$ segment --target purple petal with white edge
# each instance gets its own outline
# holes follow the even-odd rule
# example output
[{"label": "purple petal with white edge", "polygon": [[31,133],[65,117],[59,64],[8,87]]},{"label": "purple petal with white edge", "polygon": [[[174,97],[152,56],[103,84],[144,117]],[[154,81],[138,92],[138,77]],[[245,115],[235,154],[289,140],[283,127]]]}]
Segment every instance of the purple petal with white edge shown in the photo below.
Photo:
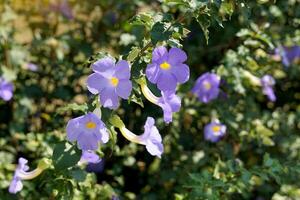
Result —
[{"label": "purple petal with white edge", "polygon": [[82,130],[81,131],[80,124],[80,120],[84,118],[81,116],[70,120],[69,121],[66,128],[67,136],[67,140],[71,142],[72,142],[78,139],[78,137]]},{"label": "purple petal with white edge", "polygon": [[114,76],[118,78],[119,79],[129,79],[130,77],[130,68],[128,62],[124,60],[119,60],[121,61],[117,62],[115,69]]},{"label": "purple petal with white edge", "polygon": [[95,152],[91,151],[87,151],[83,150],[82,153],[82,155],[80,161],[83,162],[94,163],[98,163],[102,160],[100,158]]},{"label": "purple petal with white edge", "polygon": [[132,84],[130,80],[119,80],[119,83],[117,87],[116,86],[116,91],[117,95],[123,98],[124,99],[128,99],[129,95],[131,94],[132,88]]},{"label": "purple petal with white edge", "polygon": [[106,128],[102,128],[101,130],[100,128],[101,137],[100,141],[103,143],[107,143],[109,139],[109,134]]},{"label": "purple petal with white edge", "polygon": [[169,58],[168,60],[171,65],[181,64],[182,63],[186,61],[187,60],[187,56],[185,52],[182,50],[178,48],[171,48],[169,51]]},{"label": "purple petal with white edge", "polygon": [[155,141],[151,141],[147,143],[146,148],[149,153],[154,156],[156,156],[160,158],[161,158],[161,156],[164,150],[163,145],[161,143],[154,140]]},{"label": "purple petal with white edge", "polygon": [[98,72],[104,72],[114,67],[115,66],[115,62],[112,58],[106,57],[104,58],[103,58],[95,62],[92,66],[93,71]]},{"label": "purple petal with white edge", "polygon": [[78,144],[78,148],[84,150],[97,150],[98,148],[98,141],[94,134],[87,133],[83,133],[78,135],[77,144]]},{"label": "purple petal with white edge", "polygon": [[157,64],[153,63],[152,64],[148,64],[146,70],[146,75],[148,79],[150,82],[155,84],[156,83],[157,83],[158,78],[160,74],[159,66]]},{"label": "purple petal with white edge", "polygon": [[168,56],[168,52],[167,48],[163,46],[158,46],[160,47],[157,47],[153,50],[152,55],[152,62],[158,62],[162,60],[167,60]]},{"label": "purple petal with white edge", "polygon": [[23,185],[20,179],[15,177],[14,177],[10,184],[9,189],[9,193],[15,194],[20,191],[22,190],[23,186]]},{"label": "purple petal with white edge", "polygon": [[119,99],[116,93],[114,88],[105,88],[100,94],[100,101],[104,108],[105,107],[112,109],[117,109],[119,105]]},{"label": "purple petal with white edge", "polygon": [[182,83],[184,83],[189,80],[190,74],[190,70],[188,66],[189,65],[183,64],[179,64],[172,66],[171,71],[175,76],[177,80],[177,82]]},{"label": "purple petal with white edge", "polygon": [[173,74],[167,73],[161,73],[158,79],[157,83],[158,89],[160,89],[162,91],[175,91],[176,89],[177,83],[176,79]]},{"label": "purple petal with white edge", "polygon": [[99,74],[98,73],[94,73],[89,76],[88,77],[87,81],[86,84],[87,82],[87,87],[89,91],[93,94],[97,94],[103,90],[109,83],[108,80]]}]

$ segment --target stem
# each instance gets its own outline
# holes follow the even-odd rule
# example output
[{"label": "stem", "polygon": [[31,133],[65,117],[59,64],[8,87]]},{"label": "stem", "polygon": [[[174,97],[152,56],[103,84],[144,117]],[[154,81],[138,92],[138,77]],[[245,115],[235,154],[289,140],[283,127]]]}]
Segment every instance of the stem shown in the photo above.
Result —
[{"label": "stem", "polygon": [[140,87],[141,85],[141,90],[146,99],[150,101],[152,103],[156,105],[158,105],[159,97],[156,97],[147,86],[146,84],[141,84]]},{"label": "stem", "polygon": [[123,136],[128,140],[135,143],[145,145],[145,144],[142,139],[141,136],[137,135],[133,133],[124,126],[120,128],[120,131]]},{"label": "stem", "polygon": [[40,168],[36,168],[36,169],[30,172],[18,172],[17,176],[21,178],[23,180],[29,180],[34,178],[40,175],[43,171],[44,170]]}]

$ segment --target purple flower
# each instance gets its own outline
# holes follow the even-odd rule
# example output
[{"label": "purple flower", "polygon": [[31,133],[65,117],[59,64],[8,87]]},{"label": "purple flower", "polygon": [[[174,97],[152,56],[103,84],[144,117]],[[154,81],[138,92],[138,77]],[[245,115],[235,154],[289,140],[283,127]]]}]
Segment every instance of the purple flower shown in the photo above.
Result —
[{"label": "purple flower", "polygon": [[18,165],[16,169],[12,180],[9,187],[9,192],[15,194],[20,191],[22,190],[23,186],[21,177],[19,176],[21,172],[22,173],[27,173],[25,172],[29,170],[29,168],[27,164],[28,161],[27,160],[23,158],[19,158],[18,163]]},{"label": "purple flower", "polygon": [[61,13],[63,16],[70,20],[72,20],[74,17],[72,11],[72,10],[69,5],[67,0],[63,0],[63,2],[61,3],[56,4],[52,4],[50,5],[50,9],[55,12]]},{"label": "purple flower", "polygon": [[60,11],[63,16],[70,20],[72,20],[74,17],[72,11],[72,10],[69,5],[67,0],[64,0],[60,5]]},{"label": "purple flower", "polygon": [[174,93],[169,91],[165,92],[162,91],[161,93],[162,95],[159,99],[158,101],[158,105],[163,109],[164,116],[164,120],[167,124],[168,123],[172,122],[172,116],[173,112],[177,112],[180,110],[181,104],[181,99]]},{"label": "purple flower", "polygon": [[207,140],[213,142],[217,142],[225,135],[226,131],[226,126],[220,123],[216,122],[214,122],[207,124],[204,128],[204,134],[205,140]]},{"label": "purple flower", "polygon": [[279,47],[275,49],[275,55],[280,55],[282,60],[283,65],[287,67],[288,66],[294,61],[297,59],[300,59],[300,46],[294,45],[296,46],[288,47]]},{"label": "purple flower", "polygon": [[124,99],[128,99],[128,98],[131,93],[132,88],[132,84],[130,80],[129,81],[130,75],[130,68],[128,62],[124,60],[121,60],[115,64],[111,58],[108,57],[101,59],[93,64],[93,69],[94,73],[89,76],[87,80],[87,86],[89,91],[94,94],[100,94],[100,101],[103,106],[112,109],[118,108],[119,104],[119,97]]},{"label": "purple flower", "polygon": [[270,101],[276,101],[276,97],[274,93],[273,86],[275,85],[275,81],[273,77],[270,75],[264,75],[261,79],[261,84],[263,89],[263,93],[268,97]]},{"label": "purple flower", "polygon": [[217,75],[213,73],[204,73],[203,75],[198,78],[192,90],[192,92],[198,96],[199,101],[204,102],[202,103],[207,103],[214,99],[215,99],[218,97],[220,89],[219,90],[220,81],[220,77]]},{"label": "purple flower", "polygon": [[9,192],[14,194],[22,190],[23,187],[22,180],[29,180],[34,178],[40,175],[43,171],[51,166],[51,160],[44,158],[39,161],[38,164],[37,168],[31,171],[27,171],[29,170],[29,168],[27,164],[28,161],[25,159],[21,157],[18,161],[18,165],[16,169],[12,180],[9,187]]},{"label": "purple flower", "polygon": [[105,160],[103,159],[101,159],[100,162],[96,163],[88,163],[86,167],[86,171],[88,172],[92,172],[99,173],[103,172],[105,164]]},{"label": "purple flower", "polygon": [[36,64],[32,63],[27,63],[26,69],[31,70],[29,71],[34,71],[34,72],[38,70],[38,66]]},{"label": "purple flower", "polygon": [[93,164],[98,163],[101,161],[101,160],[99,156],[93,151],[90,151],[84,150],[83,149],[82,154],[80,161],[80,162],[95,163]]},{"label": "purple flower", "polygon": [[164,149],[162,143],[162,139],[157,128],[156,128],[154,119],[152,117],[148,117],[144,126],[145,131],[143,135],[141,135],[141,139],[146,146],[147,151],[152,155],[154,156],[158,156],[160,158],[162,153]]},{"label": "purple flower", "polygon": [[184,83],[189,80],[190,73],[188,65],[183,63],[188,59],[186,53],[182,50],[178,48],[171,48],[169,52],[165,47],[161,46],[155,48],[152,54],[152,63],[147,66],[146,71],[146,75],[150,82],[156,84],[158,88],[162,91],[175,91],[177,83]]},{"label": "purple flower", "polygon": [[87,114],[70,120],[67,125],[66,129],[67,135],[67,140],[73,142],[73,141],[77,141],[78,148],[83,150],[94,150],[98,149],[98,142],[104,143],[108,142],[109,138],[109,135],[106,128],[104,123],[93,113],[89,113]]},{"label": "purple flower", "polygon": [[1,98],[5,101],[9,101],[13,96],[13,84],[4,80],[4,78],[0,77],[0,98]]},{"label": "purple flower", "polygon": [[141,135],[136,135],[130,131],[123,125],[119,128],[123,136],[130,141],[133,142],[140,144],[145,145],[147,150],[151,155],[156,156],[160,158],[162,153],[163,153],[164,149],[162,142],[162,139],[157,128],[156,128],[154,119],[152,117],[148,117],[145,124],[144,128],[145,130],[143,134]]}]

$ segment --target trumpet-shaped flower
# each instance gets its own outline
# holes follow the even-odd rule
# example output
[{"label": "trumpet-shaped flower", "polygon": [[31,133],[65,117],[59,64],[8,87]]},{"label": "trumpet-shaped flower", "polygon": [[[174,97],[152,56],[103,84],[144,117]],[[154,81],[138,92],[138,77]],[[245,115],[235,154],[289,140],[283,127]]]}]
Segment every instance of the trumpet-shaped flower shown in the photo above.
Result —
[{"label": "trumpet-shaped flower", "polygon": [[187,59],[186,53],[182,50],[178,48],[171,48],[169,52],[165,47],[159,46],[153,50],[152,57],[152,63],[148,65],[146,71],[146,75],[150,82],[157,84],[157,87],[162,91],[175,91],[177,83],[185,83],[189,79],[190,73],[188,65],[184,64]]},{"label": "trumpet-shaped flower", "polygon": [[166,92],[162,92],[162,96],[160,97],[158,101],[158,105],[163,109],[164,116],[164,120],[167,124],[168,123],[172,122],[172,116],[173,112],[177,112],[180,110],[181,104],[181,99],[174,93],[168,91]]},{"label": "trumpet-shaped flower", "polygon": [[89,76],[87,80],[87,87],[90,92],[94,94],[100,94],[100,101],[103,106],[112,109],[118,108],[119,104],[119,97],[124,99],[128,99],[132,89],[132,84],[130,80],[129,81],[130,75],[130,68],[128,62],[124,60],[121,60],[115,64],[113,59],[107,57],[100,60],[93,64],[93,69],[94,73]]},{"label": "trumpet-shaped flower", "polygon": [[219,94],[220,77],[217,75],[213,73],[206,73],[204,74],[198,78],[192,90],[192,92],[198,96],[199,101],[206,103],[210,102],[212,100],[217,98]]},{"label": "trumpet-shaped flower", "polygon": [[204,136],[206,140],[213,142],[218,142],[226,133],[226,126],[220,123],[216,122],[214,122],[207,124],[204,128]]},{"label": "trumpet-shaped flower", "polygon": [[0,98],[1,98],[5,101],[9,101],[13,96],[13,84],[8,82],[3,79],[5,78],[0,77]]},{"label": "trumpet-shaped flower", "polygon": [[27,160],[21,157],[18,161],[18,165],[16,169],[12,180],[9,187],[9,192],[14,194],[22,190],[23,186],[22,180],[29,180],[34,178],[40,175],[43,171],[44,170],[49,167],[51,163],[50,162],[48,159],[44,159],[40,160],[36,169],[32,171],[28,172],[29,168],[27,164],[28,162]]},{"label": "trumpet-shaped flower", "polygon": [[144,133],[141,135],[137,135],[128,130],[123,123],[119,117],[116,116],[111,119],[111,123],[115,126],[119,128],[123,136],[130,141],[136,143],[140,144],[145,145],[147,150],[151,155],[156,156],[160,158],[162,153],[163,153],[164,149],[162,142],[162,139],[157,128],[156,128],[154,119],[152,117],[148,117],[144,126]]},{"label": "trumpet-shaped flower", "polygon": [[143,94],[146,98],[147,99],[154,104],[158,105],[159,106],[163,109],[164,119],[165,122],[168,123],[172,122],[172,116],[173,112],[177,112],[180,110],[181,104],[181,100],[176,94],[171,91],[167,91],[165,92],[161,91],[162,96],[160,97],[156,97],[150,90],[147,86],[146,83],[141,83],[141,90]]},{"label": "trumpet-shaped flower", "polygon": [[80,161],[81,162],[93,163],[95,164],[100,162],[101,160],[99,156],[93,151],[90,151],[84,150],[83,149],[82,154]]},{"label": "trumpet-shaped flower", "polygon": [[67,135],[67,140],[72,141],[70,142],[77,141],[78,148],[84,150],[82,151],[89,150],[94,150],[98,149],[98,142],[104,143],[108,142],[109,138],[109,135],[106,128],[105,124],[93,113],[89,113],[87,114],[70,120],[67,125],[66,129]]},{"label": "trumpet-shaped flower", "polygon": [[279,55],[281,58],[283,65],[287,67],[293,62],[297,59],[300,59],[300,46],[299,46],[295,45],[297,46],[287,47],[279,47],[275,49],[275,55]]},{"label": "trumpet-shaped flower", "polygon": [[261,79],[261,84],[263,89],[263,93],[268,97],[270,101],[276,101],[276,97],[274,92],[273,87],[275,85],[275,81],[273,77],[270,75],[264,75]]}]

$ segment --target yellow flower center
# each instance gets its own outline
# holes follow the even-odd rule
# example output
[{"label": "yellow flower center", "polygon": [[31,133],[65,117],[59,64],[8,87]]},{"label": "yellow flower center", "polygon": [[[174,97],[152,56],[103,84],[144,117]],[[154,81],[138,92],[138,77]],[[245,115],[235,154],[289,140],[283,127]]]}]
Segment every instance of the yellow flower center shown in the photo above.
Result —
[{"label": "yellow flower center", "polygon": [[222,128],[218,125],[216,125],[212,127],[213,132],[219,132],[221,129]]},{"label": "yellow flower center", "polygon": [[118,85],[119,81],[119,79],[115,77],[112,77],[110,80],[111,84],[115,87]]},{"label": "yellow flower center", "polygon": [[206,90],[212,89],[211,88],[211,84],[209,82],[205,81],[203,84]]},{"label": "yellow flower center", "polygon": [[87,122],[86,124],[86,128],[91,129],[92,129],[96,128],[96,124],[93,122]]},{"label": "yellow flower center", "polygon": [[160,64],[160,68],[164,70],[168,70],[172,67],[171,66],[168,62],[162,62],[164,63]]}]

